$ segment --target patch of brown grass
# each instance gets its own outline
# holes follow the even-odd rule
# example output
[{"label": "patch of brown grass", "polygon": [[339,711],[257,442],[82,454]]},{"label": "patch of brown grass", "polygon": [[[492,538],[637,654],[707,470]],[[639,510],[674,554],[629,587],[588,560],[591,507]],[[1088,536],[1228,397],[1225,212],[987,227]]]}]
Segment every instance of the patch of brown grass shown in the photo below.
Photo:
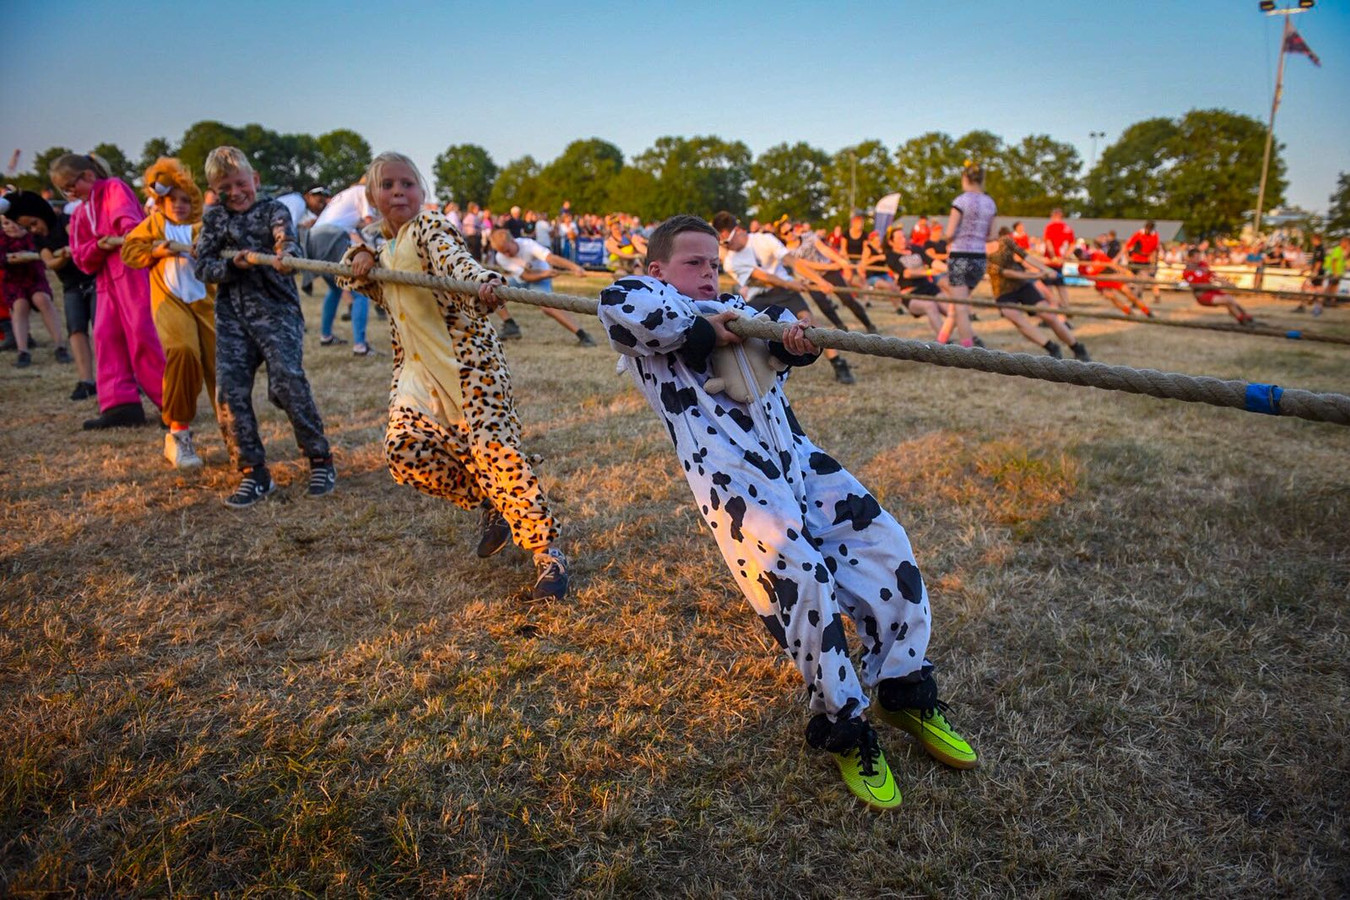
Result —
[{"label": "patch of brown grass", "polygon": [[[568,603],[537,607],[521,602],[533,572],[523,553],[476,560],[473,516],[391,483],[380,455],[388,363],[309,345],[307,363],[339,462],[338,494],[309,503],[286,419],[256,396],[281,495],[242,514],[219,505],[234,480],[209,421],[197,422],[207,467],[198,477],[168,471],[154,429],[91,435],[77,430],[89,408],[64,400],[74,376],[40,352],[32,370],[0,369],[6,417],[0,490],[0,894],[111,896],[329,894],[339,896],[661,895],[694,896],[1325,896],[1349,892],[1350,724],[1350,540],[1350,430],[1022,380],[855,357],[859,385],[839,389],[823,365],[796,373],[791,387],[798,416],[815,439],[855,471],[908,527],[934,598],[934,659],[955,721],[982,753],[982,769],[960,774],[931,763],[898,733],[882,733],[906,800],[898,815],[872,816],[850,801],[828,761],[805,750],[800,685],[749,614],[692,505],[663,431],[603,350],[584,351],[534,310],[516,309],[526,339],[508,346],[526,438],[564,522],[577,588]],[[1079,330],[1100,360],[1338,391],[1350,385],[1343,349],[1102,322]],[[976,326],[993,347],[1023,349],[1010,328],[983,315]],[[918,323],[877,312],[893,334],[922,337]],[[1335,309],[1317,327],[1350,332]],[[1171,314],[1208,315],[1169,299]],[[1272,303],[1256,314],[1294,320]]]}]

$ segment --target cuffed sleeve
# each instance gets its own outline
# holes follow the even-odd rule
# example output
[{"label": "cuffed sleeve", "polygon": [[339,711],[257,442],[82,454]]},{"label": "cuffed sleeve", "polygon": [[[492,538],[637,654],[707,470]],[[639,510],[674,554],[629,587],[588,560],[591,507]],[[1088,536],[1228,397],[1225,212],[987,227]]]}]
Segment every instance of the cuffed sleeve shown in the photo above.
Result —
[{"label": "cuffed sleeve", "polygon": [[226,223],[226,212],[221,207],[207,211],[194,248],[194,271],[198,279],[206,283],[227,283],[235,280],[238,273],[231,261],[220,256],[227,238]]},{"label": "cuffed sleeve", "polygon": [[619,280],[602,291],[597,312],[612,347],[625,356],[640,357],[668,353],[684,346],[691,337],[697,338],[695,321],[703,316],[692,301],[664,282],[648,276],[631,276]]},{"label": "cuffed sleeve", "polygon": [[123,262],[130,268],[143,269],[151,267],[155,261],[152,254],[156,240],[153,225],[153,217],[142,221],[126,234],[120,251]]}]

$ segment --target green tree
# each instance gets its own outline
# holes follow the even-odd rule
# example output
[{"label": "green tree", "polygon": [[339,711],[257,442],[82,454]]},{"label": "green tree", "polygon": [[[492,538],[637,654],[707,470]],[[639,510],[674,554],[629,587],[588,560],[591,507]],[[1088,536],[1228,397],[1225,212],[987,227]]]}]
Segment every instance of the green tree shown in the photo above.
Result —
[{"label": "green tree", "polygon": [[179,143],[178,157],[200,181],[199,183],[205,186],[204,166],[205,160],[210,151],[216,147],[224,145],[240,146],[240,149],[248,149],[241,146],[240,132],[236,129],[219,122],[207,120],[195,123],[188,127]]},{"label": "green tree", "polygon": [[571,142],[556,159],[544,166],[537,179],[538,195],[533,204],[537,208],[559,208],[564,200],[570,200],[576,212],[604,213],[610,209],[609,196],[610,183],[624,166],[623,155],[617,146],[598,138],[590,138]]},{"label": "green tree", "polygon": [[157,137],[149,140],[144,144],[137,167],[139,174],[143,172],[160,157],[171,157],[175,155],[174,150],[167,138]]},{"label": "green tree", "polygon": [[498,173],[489,196],[487,205],[500,213],[517,204],[523,208],[541,208],[539,195],[541,168],[537,161],[530,154],[509,163]]},{"label": "green tree", "polygon": [[1330,234],[1339,236],[1350,234],[1350,174],[1340,172],[1338,178],[1336,190],[1329,198],[1329,207],[1326,222],[1326,229]]},{"label": "green tree", "polygon": [[667,217],[655,214],[658,181],[652,174],[633,166],[626,166],[610,181],[609,192],[609,199],[612,210],[630,212],[646,219]]},{"label": "green tree", "polygon": [[881,197],[896,191],[896,180],[890,156],[884,144],[878,140],[866,140],[858,144],[846,147],[834,154],[824,172],[827,196],[826,203],[826,214],[831,224],[845,224],[853,208],[870,209]]},{"label": "green tree", "polygon": [[1057,206],[1073,212],[1081,183],[1079,176],[1083,163],[1075,147],[1067,143],[1056,141],[1047,135],[1029,135],[1016,145],[1009,148],[1004,152],[1001,197],[996,198],[1001,214],[1022,216],[1046,216]]},{"label": "green tree", "polygon": [[450,146],[436,158],[433,169],[438,194],[448,201],[456,201],[462,205],[472,201],[481,205],[488,204],[498,172],[498,167],[484,148],[475,144],[459,144]]},{"label": "green tree", "polygon": [[1087,211],[1093,216],[1139,218],[1162,217],[1167,205],[1170,170],[1175,162],[1172,152],[1178,134],[1176,123],[1168,118],[1153,118],[1136,123],[1125,129],[1114,143],[1106,148],[1087,176]]},{"label": "green tree", "polygon": [[112,176],[132,184],[140,180],[140,173],[134,164],[129,161],[124,153],[117,145],[109,143],[101,143],[93,148],[91,152],[100,157],[107,163],[111,171]]},{"label": "green tree", "polygon": [[74,152],[69,148],[57,146],[48,148],[36,154],[34,160],[32,172],[22,173],[10,179],[19,189],[39,192],[53,188],[48,172],[51,164],[58,157]]},{"label": "green tree", "polygon": [[[1183,219],[1188,234],[1194,236],[1237,233],[1255,208],[1266,136],[1266,126],[1256,119],[1225,110],[1193,110],[1181,118],[1169,151],[1174,162],[1168,174],[1166,217]],[[1286,185],[1285,165],[1279,154],[1281,144],[1273,147],[1265,196],[1266,210],[1282,204]]]},{"label": "green tree", "polygon": [[901,194],[901,208],[913,214],[940,214],[949,209],[953,198],[960,192],[959,181],[961,167],[965,157],[950,136],[941,132],[929,132],[908,140],[898,147],[895,156],[895,190]]},{"label": "green tree", "polygon": [[337,191],[357,183],[364,174],[372,159],[371,145],[359,134],[349,129],[337,129],[314,138],[318,159],[318,166],[313,180],[328,187],[331,191]]},{"label": "green tree", "polygon": [[967,133],[953,143],[953,150],[957,158],[955,169],[950,172],[945,183],[950,191],[944,208],[949,208],[951,200],[962,192],[961,174],[966,161],[980,165],[984,172],[984,189],[995,201],[1001,211],[1006,200],[1009,163],[1007,150],[1001,137],[983,129]]},{"label": "green tree", "polygon": [[653,146],[634,158],[632,166],[651,176],[652,181],[642,214],[656,218],[664,218],[681,213],[691,213],[709,217],[718,210],[726,209],[739,216],[746,212],[746,189],[752,157],[747,146],[739,141],[727,141],[715,136],[696,136],[691,138],[664,136],[656,140]]},{"label": "green tree", "polygon": [[747,193],[747,200],[761,220],[773,220],[784,214],[794,219],[816,221],[824,215],[827,193],[824,173],[831,160],[826,153],[803,142],[790,145],[785,142],[766,149],[751,166],[751,184]]}]

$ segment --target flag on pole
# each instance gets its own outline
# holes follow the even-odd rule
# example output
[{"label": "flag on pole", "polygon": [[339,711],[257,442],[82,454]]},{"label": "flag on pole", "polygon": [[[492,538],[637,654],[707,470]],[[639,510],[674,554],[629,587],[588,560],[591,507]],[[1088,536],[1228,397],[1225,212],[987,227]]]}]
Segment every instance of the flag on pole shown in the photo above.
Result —
[{"label": "flag on pole", "polygon": [[899,193],[893,193],[884,196],[877,202],[874,213],[874,226],[876,231],[883,236],[897,213],[900,197]]},{"label": "flag on pole", "polygon": [[1320,67],[1320,59],[1310,48],[1306,42],[1296,30],[1291,29],[1286,38],[1284,48],[1287,53],[1293,53],[1306,55],[1314,65]]},{"label": "flag on pole", "polygon": [[7,168],[7,173],[12,175],[16,172],[21,155],[21,149],[15,149],[9,161]]}]

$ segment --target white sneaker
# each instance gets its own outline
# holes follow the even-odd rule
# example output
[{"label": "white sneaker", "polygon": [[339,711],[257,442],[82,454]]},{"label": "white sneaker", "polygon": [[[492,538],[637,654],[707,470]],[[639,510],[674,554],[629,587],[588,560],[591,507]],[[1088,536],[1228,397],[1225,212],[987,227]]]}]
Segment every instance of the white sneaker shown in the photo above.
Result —
[{"label": "white sneaker", "polygon": [[178,469],[195,469],[203,467],[203,460],[196,454],[190,430],[172,431],[165,436],[164,453],[166,459]]}]

